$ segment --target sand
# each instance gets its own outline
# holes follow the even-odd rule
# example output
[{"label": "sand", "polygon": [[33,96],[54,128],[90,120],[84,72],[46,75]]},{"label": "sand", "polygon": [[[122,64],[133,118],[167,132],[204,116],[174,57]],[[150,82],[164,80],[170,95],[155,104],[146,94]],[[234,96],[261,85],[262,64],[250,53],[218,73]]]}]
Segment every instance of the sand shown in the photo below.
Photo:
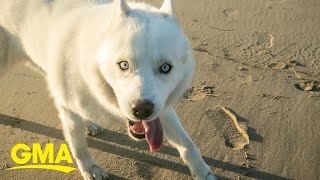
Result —
[{"label": "sand", "polygon": [[[205,160],[220,179],[305,179],[314,180],[320,177],[320,83],[320,1],[316,0],[301,1],[297,0],[245,0],[239,1],[223,0],[176,0],[176,14],[192,43],[197,67],[192,87],[181,101],[175,106],[185,128],[200,149]],[[64,142],[59,120],[43,79],[40,75],[24,66],[0,79],[0,179],[82,179],[78,170],[68,174],[46,170],[20,170],[10,171],[5,169],[15,165],[10,156],[11,148],[18,143],[39,143],[44,144],[50,142],[58,145]],[[191,179],[188,169],[181,161],[177,152],[167,143],[159,152],[150,153],[145,142],[139,143],[133,142],[126,134],[124,124],[114,125],[105,124],[106,131],[96,137],[88,138],[91,152],[99,164],[107,169],[112,179]],[[228,119],[218,107],[224,106],[234,113],[241,126],[246,128],[250,143],[241,149],[233,149],[227,141],[226,135],[234,130],[226,127]],[[147,1],[158,6],[161,4],[161,0]]]}]

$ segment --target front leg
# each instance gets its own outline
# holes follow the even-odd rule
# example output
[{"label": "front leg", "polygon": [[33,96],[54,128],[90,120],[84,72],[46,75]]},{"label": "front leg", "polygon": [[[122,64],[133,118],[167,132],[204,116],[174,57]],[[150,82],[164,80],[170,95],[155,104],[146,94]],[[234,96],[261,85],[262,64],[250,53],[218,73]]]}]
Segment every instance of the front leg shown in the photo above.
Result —
[{"label": "front leg", "polygon": [[67,109],[60,107],[58,107],[59,112],[59,116],[61,120],[63,126],[64,134],[65,138],[69,145],[69,147],[77,163],[79,169],[82,175],[85,180],[103,180],[108,178],[108,176],[104,169],[98,165],[96,163],[89,153],[87,144],[86,135],[86,124],[81,117],[77,114]]},{"label": "front leg", "polygon": [[194,179],[205,180],[212,180],[216,179],[214,175],[208,165],[206,164],[201,156],[200,152],[189,136],[184,129],[181,123],[172,107],[168,107],[160,116],[161,123],[163,127],[164,134],[169,143],[173,146],[179,151],[180,155],[183,160],[188,166]]}]

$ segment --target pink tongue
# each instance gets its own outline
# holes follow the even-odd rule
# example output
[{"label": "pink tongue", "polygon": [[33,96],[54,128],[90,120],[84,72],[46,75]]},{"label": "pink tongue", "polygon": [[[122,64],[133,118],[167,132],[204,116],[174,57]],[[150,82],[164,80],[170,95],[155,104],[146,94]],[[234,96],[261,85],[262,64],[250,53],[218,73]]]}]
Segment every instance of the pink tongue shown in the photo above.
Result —
[{"label": "pink tongue", "polygon": [[163,133],[161,123],[159,118],[158,118],[150,122],[148,122],[142,121],[143,126],[145,130],[145,133],[146,139],[149,145],[150,151],[153,152],[161,148],[161,147],[163,143]]}]

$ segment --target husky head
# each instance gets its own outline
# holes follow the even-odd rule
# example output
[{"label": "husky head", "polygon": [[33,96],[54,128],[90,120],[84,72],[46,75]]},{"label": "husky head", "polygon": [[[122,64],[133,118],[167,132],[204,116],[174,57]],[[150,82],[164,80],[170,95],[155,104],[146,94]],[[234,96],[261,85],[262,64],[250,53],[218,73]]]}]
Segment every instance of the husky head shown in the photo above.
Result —
[{"label": "husky head", "polygon": [[[127,4],[124,0],[114,0],[114,11],[112,21],[108,31],[109,35],[104,41],[99,49],[97,58],[99,69],[104,79],[112,88],[116,98],[117,104],[123,115],[127,118],[130,125],[135,133],[130,134],[139,139],[139,134],[147,133],[142,127],[146,128],[148,122],[160,123],[159,116],[166,108],[181,97],[191,82],[194,66],[192,55],[192,51],[188,41],[176,20],[174,13],[172,0],[165,0],[161,8],[159,9],[140,3]],[[139,124],[134,127],[134,123]]]}]

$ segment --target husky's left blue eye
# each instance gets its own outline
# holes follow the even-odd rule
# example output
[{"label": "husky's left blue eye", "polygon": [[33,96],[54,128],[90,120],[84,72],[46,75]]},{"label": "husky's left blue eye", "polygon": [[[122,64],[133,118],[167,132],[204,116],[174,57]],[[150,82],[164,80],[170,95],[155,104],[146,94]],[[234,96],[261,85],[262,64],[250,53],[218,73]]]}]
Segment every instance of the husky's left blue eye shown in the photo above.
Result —
[{"label": "husky's left blue eye", "polygon": [[170,72],[172,68],[172,66],[170,64],[166,63],[164,64],[159,68],[160,72],[166,74]]},{"label": "husky's left blue eye", "polygon": [[128,70],[129,68],[129,63],[126,61],[122,61],[119,63],[119,67],[122,69],[120,70]]}]

